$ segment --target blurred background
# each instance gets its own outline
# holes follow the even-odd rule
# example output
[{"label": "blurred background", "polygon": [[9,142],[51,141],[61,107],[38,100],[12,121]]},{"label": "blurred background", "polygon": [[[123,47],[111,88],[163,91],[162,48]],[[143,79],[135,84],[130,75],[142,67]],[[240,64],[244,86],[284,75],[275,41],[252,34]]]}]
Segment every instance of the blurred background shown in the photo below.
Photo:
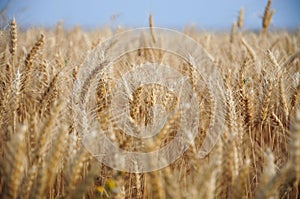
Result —
[{"label": "blurred background", "polygon": [[[71,27],[78,25],[87,28],[92,28],[104,26],[108,26],[112,27],[123,26],[137,27],[148,26],[148,21],[149,13],[152,13],[155,26],[181,29],[186,25],[193,25],[200,29],[215,30],[230,30],[232,22],[236,20],[238,15],[239,10],[242,6],[245,10],[244,27],[247,29],[259,29],[261,26],[261,20],[267,0],[175,0],[171,1],[161,0],[96,0],[19,0],[0,0],[1,18],[10,19],[14,16],[21,27],[29,28],[27,27],[41,26],[50,27],[56,25],[58,21],[62,21],[65,27]],[[276,12],[272,19],[271,29],[296,29],[300,27],[300,0],[273,0],[272,7]]]}]

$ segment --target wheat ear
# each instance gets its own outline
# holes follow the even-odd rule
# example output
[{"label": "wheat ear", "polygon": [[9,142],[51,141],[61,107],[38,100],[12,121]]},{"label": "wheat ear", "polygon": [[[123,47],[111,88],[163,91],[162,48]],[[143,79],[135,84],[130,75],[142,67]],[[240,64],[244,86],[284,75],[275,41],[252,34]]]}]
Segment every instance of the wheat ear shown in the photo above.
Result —
[{"label": "wheat ear", "polygon": [[283,82],[283,77],[281,77],[280,80],[280,91],[279,89],[280,95],[280,103],[283,115],[284,123],[286,125],[287,125],[289,114],[288,104],[287,101],[285,92],[284,88],[285,90],[284,80]]},{"label": "wheat ear", "polygon": [[95,163],[96,164],[92,164],[90,169],[87,174],[81,182],[76,188],[74,191],[69,194],[66,198],[69,199],[79,199],[86,198],[84,197],[90,187],[93,185],[95,177],[96,177],[99,172],[99,168],[98,170],[99,165]]},{"label": "wheat ear", "polygon": [[234,43],[237,31],[237,24],[238,23],[234,22],[233,21],[231,30],[230,35],[230,43]]},{"label": "wheat ear", "polygon": [[249,55],[253,62],[256,62],[257,60],[257,56],[255,52],[252,47],[248,44],[246,40],[242,38],[242,43],[246,49]]},{"label": "wheat ear", "polygon": [[267,33],[268,28],[271,22],[271,19],[273,15],[275,12],[274,10],[270,10],[271,8],[271,6],[272,0],[268,0],[268,2],[265,8],[265,9],[262,21],[262,32],[263,34]]},{"label": "wheat ear", "polygon": [[149,25],[151,33],[152,40],[155,44],[156,41],[154,32],[153,28],[154,26],[152,14],[150,14],[149,17]]},{"label": "wheat ear", "polygon": [[262,107],[261,105],[260,113],[259,115],[257,124],[259,124],[263,125],[263,124],[265,121],[268,115],[268,113],[270,105],[271,96],[273,88],[272,82],[270,81],[269,81],[267,90],[264,97]]},{"label": "wheat ear", "polygon": [[38,174],[37,187],[35,187],[35,191],[33,194],[33,198],[34,198],[38,199],[46,196],[47,192],[47,191],[51,191],[51,187],[53,186],[58,169],[59,170],[58,166],[60,161],[59,160],[63,154],[65,148],[66,140],[66,135],[67,135],[66,131],[66,127],[64,126],[58,133],[57,139],[55,141],[53,145],[53,148],[48,158],[47,158]]},{"label": "wheat ear", "polygon": [[[274,162],[274,156],[270,149],[268,149],[265,155],[265,162],[264,164],[263,171],[260,182],[259,189],[262,190],[264,189],[267,184],[270,178],[271,179],[275,175],[276,171],[276,166]],[[268,193],[269,194],[265,196],[268,198],[276,198],[275,196],[277,195],[276,190],[275,188],[273,191],[269,191]]]},{"label": "wheat ear", "polygon": [[237,24],[237,27],[240,29],[242,29],[244,20],[244,10],[242,7],[239,12]]},{"label": "wheat ear", "polygon": [[11,140],[7,145],[5,152],[6,150],[6,155],[4,160],[1,164],[1,168],[0,170],[1,176],[4,176],[5,188],[4,186],[3,193],[0,193],[0,198],[17,198],[18,192],[21,187],[20,187],[24,173],[25,169],[25,148],[26,148],[25,141],[25,132],[27,131],[27,127],[25,126],[18,126],[16,134],[13,135]]},{"label": "wheat ear", "polygon": [[24,91],[26,87],[30,81],[30,79],[32,71],[33,59],[37,54],[42,47],[44,43],[44,35],[42,34],[41,36],[32,48],[30,52],[26,57],[25,62],[25,70],[22,76],[23,76],[22,78],[21,91]]},{"label": "wheat ear", "polygon": [[10,41],[9,50],[13,58],[15,56],[17,48],[17,25],[15,19],[13,18],[10,23]]},{"label": "wheat ear", "polygon": [[250,160],[246,158],[245,162],[241,168],[236,180],[232,187],[232,193],[231,198],[235,199],[246,198],[246,197],[249,193],[249,182],[250,164]]},{"label": "wheat ear", "polygon": [[292,130],[291,137],[292,137],[291,142],[289,145],[290,156],[289,159],[291,167],[294,172],[295,176],[295,184],[297,185],[300,181],[300,110],[297,110],[294,123]]},{"label": "wheat ear", "polygon": [[240,95],[240,99],[242,110],[242,114],[244,118],[244,127],[247,133],[252,126],[252,121],[253,117],[252,110],[253,109],[250,100],[249,96],[246,95],[245,87],[244,82],[243,72],[249,63],[247,58],[243,64],[240,70],[239,91]]},{"label": "wheat ear", "polygon": [[284,62],[283,67],[283,68],[287,67],[291,66],[290,65],[295,59],[300,58],[300,50],[299,50],[292,55]]}]

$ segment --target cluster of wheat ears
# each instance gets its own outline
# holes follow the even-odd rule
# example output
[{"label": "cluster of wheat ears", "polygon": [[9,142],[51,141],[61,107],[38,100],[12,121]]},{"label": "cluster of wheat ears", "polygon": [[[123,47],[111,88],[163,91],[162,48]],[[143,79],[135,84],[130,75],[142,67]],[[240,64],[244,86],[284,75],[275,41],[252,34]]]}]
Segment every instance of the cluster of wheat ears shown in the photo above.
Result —
[{"label": "cluster of wheat ears", "polygon": [[[95,49],[97,45],[107,38],[123,30],[120,28],[113,32],[108,28],[90,31],[83,31],[77,27],[71,30],[63,30],[61,23],[52,29],[33,28],[25,31],[19,30],[14,19],[10,22],[9,30],[1,30],[0,34],[0,198],[262,198],[300,198],[300,117],[299,106],[300,84],[300,31],[291,32],[285,31],[267,32],[273,13],[269,0],[264,13],[261,32],[250,32],[243,29],[243,10],[240,11],[237,22],[233,24],[231,33],[214,33],[196,30],[188,26],[183,32],[200,44],[213,64],[222,74],[224,86],[221,90],[224,104],[222,111],[211,108],[214,103],[209,88],[204,88],[199,95],[203,99],[199,108],[202,123],[192,145],[174,162],[167,167],[156,171],[145,173],[129,173],[112,169],[98,162],[82,146],[80,133],[75,129],[72,107],[72,88],[78,72],[85,59],[87,51]],[[147,107],[153,105],[153,101],[159,101],[167,109],[173,109],[177,99],[167,90],[159,85],[153,85],[147,88],[141,87],[134,92],[134,97],[129,105],[131,118],[138,124],[150,124],[152,119],[147,113]],[[111,102],[110,93],[114,82],[100,79],[94,98],[96,102],[95,115],[101,129],[106,129],[110,121],[108,108]],[[195,154],[200,147],[208,126],[219,114],[225,114],[225,126],[220,138],[210,154],[200,160]],[[124,66],[156,61],[162,58],[165,65],[175,62],[174,57],[162,56],[160,52],[153,52],[148,49],[142,49],[130,53],[130,58],[121,58],[117,64]],[[174,113],[163,127],[160,143],[151,143],[157,148],[171,140],[177,132],[180,114]],[[141,150],[138,146],[142,142],[117,130],[108,130],[118,142],[120,147],[130,151]],[[193,73],[187,65],[178,61],[176,65],[186,65],[181,67],[182,72],[193,81]],[[120,78],[118,73],[113,78],[108,76],[106,80]],[[144,95],[152,95],[146,100],[140,97]],[[149,27],[154,27],[151,15]]]}]

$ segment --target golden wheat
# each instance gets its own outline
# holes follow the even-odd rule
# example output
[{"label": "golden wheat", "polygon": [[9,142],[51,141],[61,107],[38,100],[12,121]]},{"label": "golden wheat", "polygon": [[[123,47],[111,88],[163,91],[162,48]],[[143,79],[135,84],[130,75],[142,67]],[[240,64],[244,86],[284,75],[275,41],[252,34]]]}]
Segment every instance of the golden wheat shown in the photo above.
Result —
[{"label": "golden wheat", "polygon": [[[6,30],[9,40],[0,42],[0,93],[0,198],[7,198],[246,198],[299,198],[299,160],[299,105],[300,85],[299,81],[300,53],[298,48],[300,41],[300,32],[277,31],[268,33],[268,38],[253,32],[238,32],[244,27],[242,8],[231,33],[222,34],[199,31],[186,27],[186,33],[201,45],[208,58],[221,73],[225,86],[217,91],[212,88],[213,81],[198,87],[203,78],[197,71],[197,66],[190,60],[180,61],[178,57],[169,54],[161,50],[146,49],[142,47],[149,43],[163,43],[155,32],[152,15],[149,16],[150,40],[143,34],[139,40],[141,48],[118,60],[111,68],[100,77],[98,73],[108,62],[99,55],[99,65],[92,71],[86,71],[86,81],[80,83],[79,99],[72,100],[72,90],[77,83],[82,65],[93,61],[84,59],[90,49],[97,49],[96,45],[116,33],[108,29],[84,31],[78,27],[66,32],[60,23],[52,30],[43,30],[36,28],[25,30],[18,30],[15,20],[10,21],[10,30]],[[138,131],[139,126],[150,126],[156,121],[151,114],[151,107],[159,105],[170,114],[155,139],[143,140],[128,135],[117,125],[111,111],[113,92],[113,88],[117,83],[116,79],[144,63],[149,62],[172,66],[186,78],[196,96],[199,110],[199,128],[194,140],[186,151],[180,157],[167,167],[160,170],[142,174],[117,171],[96,161],[82,143],[82,133],[76,126],[77,117],[72,106],[77,103],[92,107],[90,111],[99,131],[107,131],[112,141],[117,142],[120,148],[130,151],[144,150],[148,152],[165,146],[176,138],[184,113],[178,109],[181,98],[168,88],[157,83],[139,86],[122,95],[131,95],[128,99],[128,113],[133,127]],[[221,137],[212,151],[202,159],[198,158],[199,152],[211,125],[215,125],[223,114],[226,118]],[[273,13],[269,0],[264,13],[262,33],[267,33]],[[224,108],[220,110],[214,97],[216,92],[220,92]],[[105,50],[112,48],[116,44],[111,44]]]}]

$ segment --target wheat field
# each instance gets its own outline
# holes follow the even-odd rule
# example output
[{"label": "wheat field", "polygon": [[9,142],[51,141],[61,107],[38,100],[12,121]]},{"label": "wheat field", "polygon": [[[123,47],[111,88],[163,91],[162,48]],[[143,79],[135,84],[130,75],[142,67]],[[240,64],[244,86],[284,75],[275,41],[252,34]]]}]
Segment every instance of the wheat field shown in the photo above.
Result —
[{"label": "wheat field", "polygon": [[[113,31],[107,27],[88,31],[77,27],[67,30],[63,28],[61,23],[50,29],[36,27],[21,31],[13,18],[8,27],[0,31],[0,194],[0,198],[163,198],[300,198],[300,115],[299,106],[300,84],[300,31],[268,31],[273,12],[268,2],[262,20],[262,30],[255,32],[246,30],[243,26],[243,9],[240,13],[238,20],[234,22],[230,33],[200,31],[187,26],[182,33],[192,38],[201,46],[215,68],[220,72],[224,86],[219,92],[223,102],[222,110],[216,110],[209,86],[197,93],[203,100],[199,109],[202,122],[193,144],[175,161],[167,167],[159,170],[145,173],[133,173],[115,170],[102,164],[83,147],[81,133],[75,128],[72,106],[72,94],[74,83],[89,51],[93,51],[101,42],[127,29],[121,27]],[[157,85],[149,88],[141,88],[134,93],[134,100],[130,101],[130,116],[138,124],[150,124],[153,119],[146,114],[148,105],[160,100],[165,109],[175,109],[177,99],[172,101],[172,93]],[[187,64],[148,49],[141,49],[117,61],[118,67],[122,68],[147,62],[153,63],[159,60],[163,63],[177,65],[185,76],[193,83],[193,73]],[[100,80],[96,86],[94,115],[100,129],[108,129],[110,121],[109,113],[111,87],[117,82]],[[225,118],[225,125],[217,142],[210,153],[202,159],[196,155],[207,132],[209,122],[215,121],[221,113]],[[178,119],[181,114],[174,113],[165,124],[162,130],[164,134],[157,142],[148,144],[153,148],[158,148],[167,143],[174,137],[178,129]],[[126,135],[117,129],[108,131],[124,150],[147,150],[136,145],[141,141]],[[153,94],[150,101],[142,100],[140,96]],[[119,78],[118,74],[112,72],[107,79]],[[150,29],[155,25],[150,14],[149,23]],[[162,99],[157,96],[167,96]]]}]

